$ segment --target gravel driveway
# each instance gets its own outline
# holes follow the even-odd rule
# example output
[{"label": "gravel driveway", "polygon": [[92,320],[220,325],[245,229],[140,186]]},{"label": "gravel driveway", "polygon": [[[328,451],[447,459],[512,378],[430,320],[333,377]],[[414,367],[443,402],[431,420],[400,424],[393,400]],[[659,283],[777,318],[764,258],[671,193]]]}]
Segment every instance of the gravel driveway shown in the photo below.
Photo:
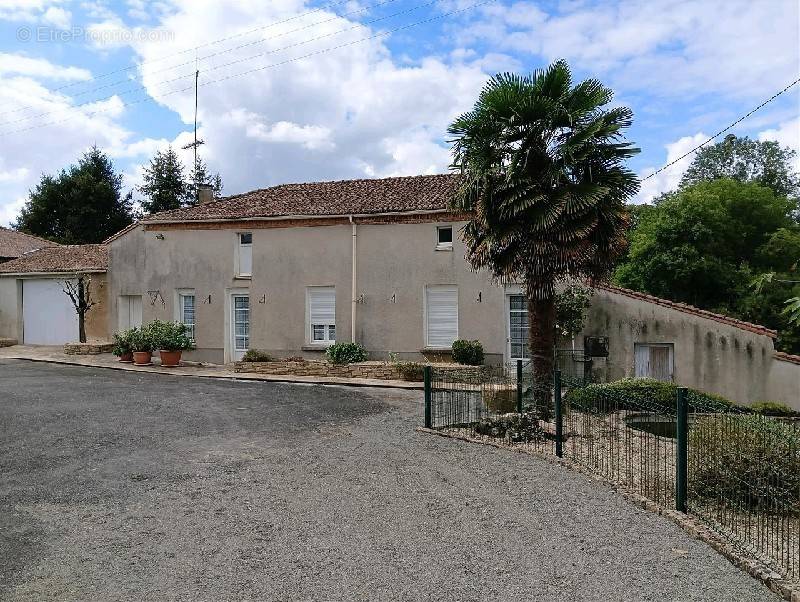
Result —
[{"label": "gravel driveway", "polygon": [[778,600],[766,588],[670,522],[630,505],[603,485],[537,458],[414,432],[422,411],[419,392],[208,380],[9,361],[0,361],[0,599],[7,600],[648,600]]}]

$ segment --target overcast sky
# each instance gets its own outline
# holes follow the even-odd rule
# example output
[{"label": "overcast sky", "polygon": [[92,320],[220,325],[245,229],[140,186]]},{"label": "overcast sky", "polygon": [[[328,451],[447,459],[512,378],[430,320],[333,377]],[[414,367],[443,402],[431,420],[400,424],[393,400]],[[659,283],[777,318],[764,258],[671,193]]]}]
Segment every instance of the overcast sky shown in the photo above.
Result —
[{"label": "overcast sky", "polygon": [[[136,0],[118,1],[0,0],[0,224],[10,223],[41,174],[58,172],[94,143],[110,155],[132,189],[140,182],[141,168],[158,148],[184,145],[192,139],[195,68],[200,70],[199,136],[207,142],[199,152],[212,169],[223,175],[226,195],[285,182],[446,172],[450,159],[445,127],[458,114],[470,108],[487,77],[501,70],[528,72],[561,57],[568,59],[576,78],[596,76],[616,90],[615,103],[630,105],[636,116],[629,137],[643,149],[631,166],[644,177],[750,110],[800,75],[800,3],[796,0],[684,0],[560,1],[454,0],[260,1]],[[774,140],[800,149],[800,84],[732,130],[735,134]],[[676,184],[688,160],[645,182],[638,201],[644,201]]]}]

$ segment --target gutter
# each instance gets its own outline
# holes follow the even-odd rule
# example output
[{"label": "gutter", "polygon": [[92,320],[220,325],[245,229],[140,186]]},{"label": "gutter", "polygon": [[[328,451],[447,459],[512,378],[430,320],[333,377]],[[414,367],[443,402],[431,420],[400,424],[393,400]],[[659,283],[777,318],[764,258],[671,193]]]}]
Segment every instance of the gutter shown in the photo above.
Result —
[{"label": "gutter", "polygon": [[0,273],[0,278],[5,277],[51,277],[76,276],[79,274],[103,274],[107,273],[107,269],[98,269],[94,268],[92,269],[67,271],[63,272],[14,272]]}]

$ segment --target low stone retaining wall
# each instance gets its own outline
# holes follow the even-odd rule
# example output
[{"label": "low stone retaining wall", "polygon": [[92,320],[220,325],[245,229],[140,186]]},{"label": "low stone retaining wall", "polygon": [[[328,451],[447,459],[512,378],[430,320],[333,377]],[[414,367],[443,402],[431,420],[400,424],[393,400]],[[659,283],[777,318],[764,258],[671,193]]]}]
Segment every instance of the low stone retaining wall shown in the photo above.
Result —
[{"label": "low stone retaining wall", "polygon": [[[269,362],[236,362],[234,368],[236,373],[255,373],[269,375],[313,376],[324,377],[358,378],[388,380],[423,380],[420,378],[408,378],[398,364],[388,362],[372,361],[341,365],[319,360],[291,361],[278,360]],[[468,373],[478,373],[482,367],[448,364],[433,364],[438,368],[445,368],[461,374]]]},{"label": "low stone retaining wall", "polygon": [[16,339],[4,338],[0,338],[0,348],[5,347],[9,347],[14,346],[18,344],[18,342]]},{"label": "low stone retaining wall", "polygon": [[111,353],[113,349],[113,343],[97,342],[91,343],[70,343],[64,345],[64,353],[67,355],[97,355],[105,353]]},{"label": "low stone retaining wall", "polygon": [[389,380],[402,380],[396,365],[384,362],[365,362],[341,365],[323,361],[309,360],[306,361],[239,362],[235,364],[235,372],[242,373],[246,372],[270,375],[312,376],[329,377],[358,378]]}]

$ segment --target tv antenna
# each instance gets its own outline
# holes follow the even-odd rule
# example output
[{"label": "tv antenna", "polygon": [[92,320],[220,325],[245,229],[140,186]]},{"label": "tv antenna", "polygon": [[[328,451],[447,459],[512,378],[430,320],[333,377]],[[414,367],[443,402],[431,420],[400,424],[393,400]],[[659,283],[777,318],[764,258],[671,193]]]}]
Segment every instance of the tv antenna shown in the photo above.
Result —
[{"label": "tv antenna", "polygon": [[196,69],[195,78],[195,100],[194,123],[194,141],[181,147],[185,150],[191,148],[192,148],[194,157],[193,169],[195,189],[195,201],[199,201],[199,182],[197,181],[198,175],[197,164],[197,148],[205,142],[202,139],[198,140],[197,135],[198,94],[199,69]]}]

